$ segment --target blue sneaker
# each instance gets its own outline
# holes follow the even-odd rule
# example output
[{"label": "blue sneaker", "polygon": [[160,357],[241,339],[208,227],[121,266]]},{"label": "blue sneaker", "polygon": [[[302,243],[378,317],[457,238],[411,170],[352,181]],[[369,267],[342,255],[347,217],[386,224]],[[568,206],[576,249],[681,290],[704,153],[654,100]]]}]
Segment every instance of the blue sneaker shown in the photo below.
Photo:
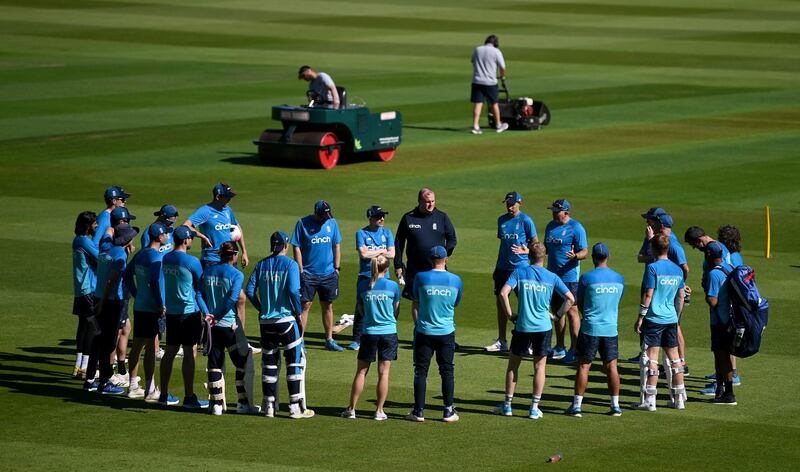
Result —
[{"label": "blue sneaker", "polygon": [[701,395],[710,396],[715,396],[716,394],[717,386],[716,382],[711,382],[706,385],[705,388],[701,389],[700,392]]},{"label": "blue sneaker", "polygon": [[622,415],[622,411],[620,407],[618,406],[612,406],[609,411],[608,413],[609,415],[614,417],[618,417]]},{"label": "blue sneaker", "polygon": [[179,402],[179,398],[167,392],[163,392],[159,398],[158,403],[163,406],[168,406],[177,405]]},{"label": "blue sneaker", "polygon": [[574,349],[569,349],[571,350],[567,351],[565,356],[563,357],[562,362],[566,364],[572,364],[576,362],[576,357]]},{"label": "blue sneaker", "polygon": [[104,386],[100,392],[103,395],[122,395],[125,391],[125,389],[121,387],[118,387],[109,381]]},{"label": "blue sneaker", "polygon": [[733,377],[733,381],[732,385],[735,386],[740,386],[741,384],[741,379],[738,373]]},{"label": "blue sneaker", "polygon": [[203,400],[198,400],[197,395],[191,395],[193,396],[184,398],[183,407],[185,409],[195,410],[208,408],[209,401]]},{"label": "blue sneaker", "polygon": [[494,414],[504,416],[513,416],[512,407],[511,405],[507,405],[504,403],[498,405],[493,409]]},{"label": "blue sneaker", "polygon": [[98,387],[98,383],[94,381],[85,381],[83,386],[83,390],[89,392],[93,392],[97,391]]},{"label": "blue sneaker", "polygon": [[711,374],[706,375],[703,377],[707,380],[716,380],[716,373],[713,373]]},{"label": "blue sneaker", "polygon": [[537,408],[531,408],[529,412],[529,418],[534,420],[538,420],[542,418],[543,414],[541,410]]},{"label": "blue sneaker", "polygon": [[326,350],[337,352],[341,352],[345,349],[343,348],[336,343],[333,339],[327,339],[324,346]]},{"label": "blue sneaker", "polygon": [[347,348],[349,350],[358,351],[360,348],[360,343],[357,341],[352,341]]},{"label": "blue sneaker", "polygon": [[582,417],[581,411],[580,407],[573,404],[565,411],[565,415],[579,418]]},{"label": "blue sneaker", "polygon": [[561,347],[557,346],[551,350],[550,353],[549,357],[554,360],[558,360],[562,359],[567,355],[565,347]]}]

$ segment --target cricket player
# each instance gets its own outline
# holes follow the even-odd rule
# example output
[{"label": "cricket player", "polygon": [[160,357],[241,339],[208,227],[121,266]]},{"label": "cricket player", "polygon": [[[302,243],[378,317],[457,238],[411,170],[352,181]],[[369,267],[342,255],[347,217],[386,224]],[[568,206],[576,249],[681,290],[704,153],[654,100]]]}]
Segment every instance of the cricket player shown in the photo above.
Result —
[{"label": "cricket player", "polygon": [[119,207],[124,207],[127,199],[132,195],[125,192],[123,188],[118,186],[109,186],[104,193],[104,199],[107,207],[97,215],[97,221],[98,225],[93,240],[99,246],[101,240],[111,226],[111,220],[110,215],[113,209]]},{"label": "cricket player", "polygon": [[278,410],[279,405],[277,384],[280,366],[280,350],[283,350],[286,363],[286,380],[288,384],[290,417],[294,419],[305,419],[313,417],[316,412],[306,407],[305,390],[305,377],[306,361],[303,346],[303,330],[300,318],[302,311],[300,269],[298,263],[286,256],[289,244],[289,236],[281,231],[275,231],[270,238],[270,247],[271,255],[258,262],[248,281],[246,292],[247,297],[259,312],[262,353],[262,377],[263,397],[262,410],[266,417],[273,417]]},{"label": "cricket player", "polygon": [[[555,313],[556,318],[563,317],[574,303],[575,298],[565,283],[554,273],[544,268],[545,246],[540,243],[534,243],[531,247],[531,265],[520,267],[513,272],[499,292],[506,318],[515,323],[510,349],[510,355],[505,378],[505,398],[504,403],[495,408],[495,413],[505,416],[512,416],[512,402],[518,378],[518,372],[522,357],[532,350],[534,367],[533,395],[528,417],[535,420],[540,420],[543,416],[539,406],[545,382],[547,357],[550,347],[552,330],[550,309],[555,293],[559,294],[562,301]],[[516,292],[519,302],[517,315],[512,312],[509,295],[513,289]]]},{"label": "cricket player", "polygon": [[[242,229],[229,203],[236,194],[228,184],[221,182],[212,187],[212,201],[197,209],[183,224],[193,230],[202,241],[202,255],[201,260],[204,268],[219,262],[218,250],[222,242],[232,241],[231,232],[236,224]],[[241,264],[243,268],[249,264],[243,229],[241,238],[236,242],[241,250]]]},{"label": "cricket player", "polygon": [[[159,223],[170,229],[168,230],[166,242],[159,247],[159,252],[163,253],[172,251],[174,248],[174,242],[172,236],[173,227],[179,214],[177,209],[175,206],[168,204],[164,204],[158,211],[154,212],[154,216],[156,216],[154,223]],[[140,242],[142,248],[150,247],[150,239],[149,226],[143,230]]]},{"label": "cricket player", "polygon": [[97,245],[93,239],[97,226],[97,215],[90,211],[84,211],[78,215],[75,225],[75,237],[72,243],[73,277],[74,299],[72,312],[78,317],[78,324],[76,332],[76,360],[73,372],[74,378],[85,379],[91,350],[91,344],[94,334],[86,319],[95,315],[94,296],[96,288],[96,271],[99,252]]},{"label": "cricket player", "polygon": [[592,362],[598,352],[603,363],[603,370],[607,375],[611,404],[609,414],[613,416],[620,416],[622,412],[619,404],[620,381],[617,367],[618,351],[618,317],[619,305],[624,292],[624,278],[608,266],[609,248],[601,242],[594,245],[592,249],[592,259],[595,269],[580,276],[577,293],[577,306],[582,315],[581,327],[576,349],[579,364],[575,379],[574,396],[572,404],[565,412],[567,416],[581,417],[581,407],[584,394],[586,390]]},{"label": "cricket player", "polygon": [[529,265],[528,255],[532,244],[538,242],[536,228],[532,219],[520,210],[522,195],[515,191],[506,194],[504,201],[507,212],[499,217],[497,222],[498,228],[497,236],[500,241],[499,251],[495,269],[493,273],[494,287],[494,292],[496,299],[498,334],[497,340],[483,349],[488,352],[508,352],[508,345],[506,336],[507,320],[499,293],[513,271],[517,268]]},{"label": "cricket player", "polygon": [[459,418],[454,406],[454,353],[456,348],[454,314],[462,295],[463,288],[461,278],[447,271],[447,250],[442,246],[438,245],[431,248],[429,254],[431,270],[417,273],[414,282],[413,302],[416,308],[413,310],[415,327],[414,334],[414,409],[406,416],[406,420],[420,422],[424,421],[427,375],[431,360],[435,354],[442,382],[442,392],[444,407],[443,422],[457,422]]}]

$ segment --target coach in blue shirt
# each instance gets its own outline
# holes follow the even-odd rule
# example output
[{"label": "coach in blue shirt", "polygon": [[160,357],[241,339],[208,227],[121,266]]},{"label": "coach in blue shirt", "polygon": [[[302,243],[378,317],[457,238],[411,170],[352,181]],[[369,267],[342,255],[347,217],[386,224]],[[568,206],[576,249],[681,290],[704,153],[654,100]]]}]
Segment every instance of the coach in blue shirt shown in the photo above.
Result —
[{"label": "coach in blue shirt", "polygon": [[236,194],[228,184],[221,182],[212,188],[212,201],[197,209],[183,224],[193,230],[203,243],[202,255],[201,259],[204,266],[210,265],[221,261],[217,252],[222,243],[232,240],[232,232],[237,225],[240,232],[240,237],[236,242],[241,250],[241,267],[246,267],[249,262],[242,229],[229,203]]}]

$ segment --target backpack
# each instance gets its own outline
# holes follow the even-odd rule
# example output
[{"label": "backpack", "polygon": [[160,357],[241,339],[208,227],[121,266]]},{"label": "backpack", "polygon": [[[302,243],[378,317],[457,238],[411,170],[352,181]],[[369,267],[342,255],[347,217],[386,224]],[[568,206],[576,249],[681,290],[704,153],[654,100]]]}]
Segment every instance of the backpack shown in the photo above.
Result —
[{"label": "backpack", "polygon": [[756,284],[754,270],[750,267],[742,265],[729,271],[719,266],[714,267],[726,274],[726,285],[730,302],[730,312],[729,331],[732,335],[731,353],[741,358],[750,357],[759,351],[763,334],[768,322],[768,301],[761,296]]}]

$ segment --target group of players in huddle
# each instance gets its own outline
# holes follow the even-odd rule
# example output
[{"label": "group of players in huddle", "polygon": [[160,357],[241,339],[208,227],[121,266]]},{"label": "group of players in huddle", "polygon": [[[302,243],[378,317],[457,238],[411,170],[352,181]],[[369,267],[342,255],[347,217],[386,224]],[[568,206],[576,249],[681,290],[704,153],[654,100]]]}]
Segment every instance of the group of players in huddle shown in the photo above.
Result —
[{"label": "group of players in huddle", "polygon": [[[212,201],[200,207],[176,228],[178,209],[164,204],[141,234],[141,248],[128,262],[139,229],[130,224],[136,217],[124,206],[130,195],[115,185],[105,190],[106,208],[98,214],[83,211],[77,218],[73,246],[74,314],[78,315],[76,376],[85,379],[84,389],[111,395],[124,395],[163,405],[178,405],[179,399],[168,392],[174,359],[183,352],[184,409],[203,409],[220,416],[226,409],[224,368],[226,349],[236,370],[237,412],[274,416],[279,409],[278,378],[284,356],[290,418],[301,419],[315,415],[305,402],[306,361],[304,335],[312,301],[319,294],[327,351],[345,350],[334,340],[333,303],[338,296],[342,236],[329,203],[318,200],[313,213],[299,220],[291,236],[279,230],[270,236],[270,255],[258,262],[247,281],[236,265],[249,266],[243,231],[229,204],[236,192],[221,182],[212,189]],[[510,417],[521,360],[532,355],[534,367],[533,398],[527,417],[539,420],[547,360],[578,363],[574,399],[565,414],[579,417],[591,363],[599,352],[608,380],[611,416],[620,416],[618,361],[618,309],[624,290],[624,278],[608,266],[610,250],[602,241],[589,248],[584,226],[570,216],[571,203],[561,198],[547,207],[553,214],[540,243],[533,219],[521,211],[522,195],[510,191],[503,200],[507,212],[498,218],[499,255],[493,276],[497,303],[498,338],[484,350],[509,353],[504,400],[494,412]],[[397,320],[401,296],[412,300],[414,380],[414,407],[405,419],[424,422],[427,374],[435,355],[442,383],[445,423],[459,420],[454,404],[455,309],[463,296],[461,279],[447,270],[447,260],[456,247],[456,232],[447,214],[437,209],[434,191],[424,188],[418,194],[418,206],[402,216],[395,236],[384,226],[386,213],[379,205],[367,208],[369,224],[355,234],[360,263],[351,350],[358,350],[357,368],[344,418],[356,418],[356,407],[371,365],[378,361],[376,420],[388,419],[383,407],[388,394],[390,368],[398,351]],[[638,259],[645,264],[639,315],[633,328],[641,336],[642,352],[634,358],[641,370],[641,397],[634,409],[655,411],[660,352],[663,348],[670,407],[684,409],[686,397],[683,376],[687,370],[679,319],[691,291],[686,283],[689,269],[681,244],[672,232],[673,219],[660,207],[645,212],[646,233]],[[741,262],[738,230],[731,226],[720,228],[720,243],[695,226],[686,230],[685,241],[705,253],[702,282],[711,314],[711,346],[715,356],[715,380],[702,392],[714,395],[714,404],[736,405],[732,387],[740,381],[729,348],[725,272]],[[194,394],[194,372],[198,344],[208,356],[208,402]],[[258,310],[262,349],[251,347],[244,333],[246,299]],[[254,398],[254,353],[262,351],[262,400],[258,406]],[[129,369],[125,362],[130,326],[127,299],[134,297],[133,343]],[[155,366],[164,330],[166,346],[161,357],[159,386],[154,382]],[[590,256],[595,269],[580,276],[580,261]],[[201,259],[189,254],[195,238],[202,240]],[[509,295],[514,290],[519,304],[514,312]],[[510,344],[507,340],[508,320],[514,324]],[[397,283],[389,275],[390,262],[394,262]],[[142,351],[144,380],[138,376]],[[564,342],[569,324],[570,348]],[[555,325],[556,346],[550,346]]]}]

